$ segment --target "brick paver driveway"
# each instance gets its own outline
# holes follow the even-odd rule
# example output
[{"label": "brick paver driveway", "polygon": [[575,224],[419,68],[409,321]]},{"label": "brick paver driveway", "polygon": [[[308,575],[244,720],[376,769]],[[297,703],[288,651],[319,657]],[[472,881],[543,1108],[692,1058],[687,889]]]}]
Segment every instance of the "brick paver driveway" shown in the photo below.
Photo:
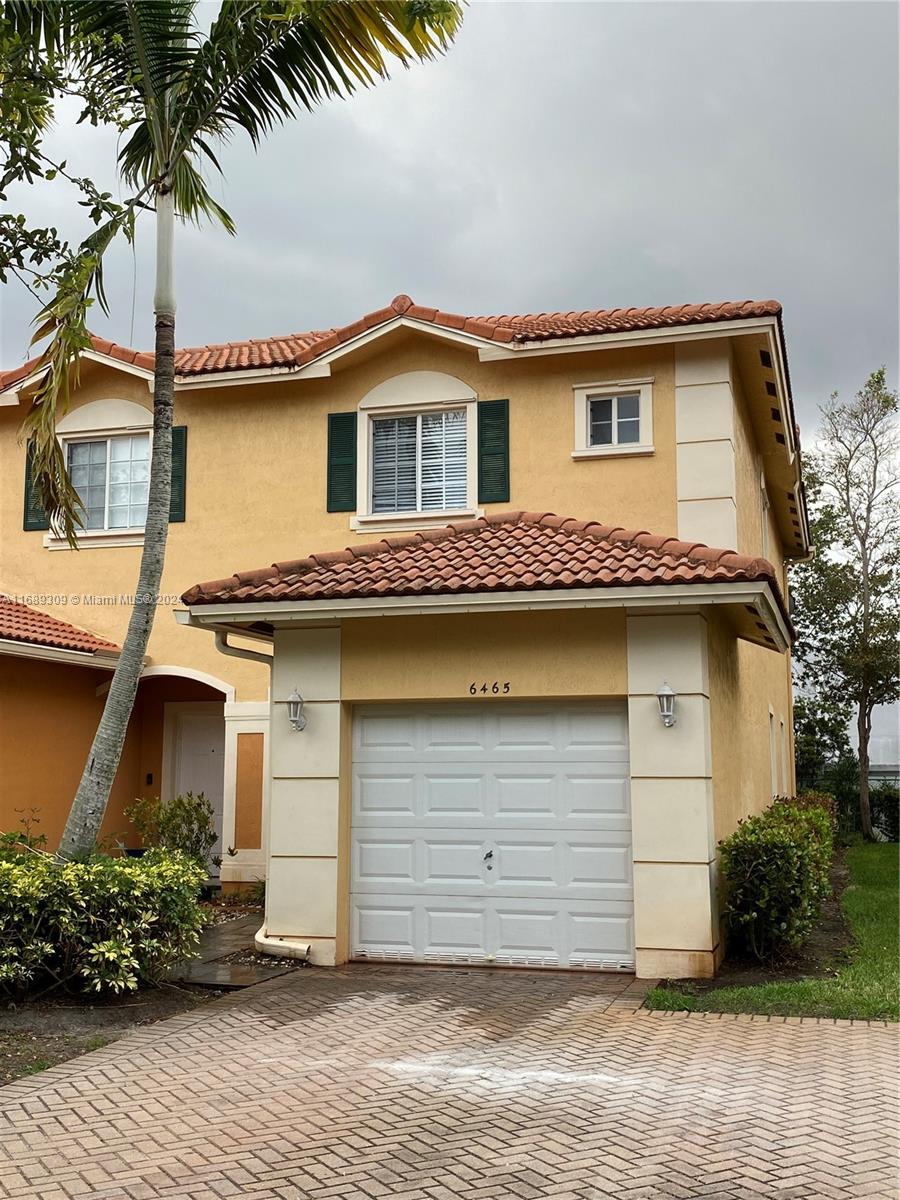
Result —
[{"label": "brick paver driveway", "polygon": [[642,988],[623,979],[559,974],[358,967],[337,971],[301,971],[140,1032],[93,1054],[0,1091],[0,1196],[54,1198],[222,1197],[421,1200],[637,1197],[797,1198],[895,1197],[894,1028],[636,1013]]}]

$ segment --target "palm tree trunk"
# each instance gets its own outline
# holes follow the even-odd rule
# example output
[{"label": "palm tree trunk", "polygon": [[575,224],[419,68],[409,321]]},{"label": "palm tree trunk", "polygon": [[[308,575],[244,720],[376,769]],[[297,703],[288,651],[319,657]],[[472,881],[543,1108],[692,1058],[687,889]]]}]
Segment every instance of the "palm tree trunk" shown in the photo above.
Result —
[{"label": "palm tree trunk", "polygon": [[56,856],[60,861],[87,856],[96,844],[124,744],[156,610],[162,576],[168,528],[171,487],[175,325],[174,270],[174,200],[170,191],[157,194],[157,261],[155,307],[155,367],[153,405],[153,427],[148,504],[139,577],[127,633],[102,714]]}]

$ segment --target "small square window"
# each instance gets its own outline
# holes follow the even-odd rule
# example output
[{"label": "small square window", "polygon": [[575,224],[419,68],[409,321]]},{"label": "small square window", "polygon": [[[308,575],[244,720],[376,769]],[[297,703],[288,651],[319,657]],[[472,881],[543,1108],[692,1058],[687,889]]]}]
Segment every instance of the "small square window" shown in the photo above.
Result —
[{"label": "small square window", "polygon": [[618,386],[614,384],[577,385],[574,389],[576,442],[572,457],[595,457],[631,453],[648,454],[653,452],[652,437],[652,411],[651,380],[641,380]]},{"label": "small square window", "polygon": [[614,396],[589,396],[589,446],[635,445],[640,443],[640,393],[628,393]]}]

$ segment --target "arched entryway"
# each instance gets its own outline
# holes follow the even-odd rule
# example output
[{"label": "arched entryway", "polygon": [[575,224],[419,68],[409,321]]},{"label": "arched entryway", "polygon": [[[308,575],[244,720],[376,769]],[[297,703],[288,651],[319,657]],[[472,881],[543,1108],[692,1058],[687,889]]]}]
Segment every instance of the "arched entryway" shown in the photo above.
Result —
[{"label": "arched entryway", "polygon": [[219,877],[219,865],[215,860],[227,852],[228,832],[224,830],[226,752],[225,703],[233,698],[233,688],[225,682],[188,668],[159,666],[146,668],[139,685],[132,724],[138,742],[131,750],[137,757],[135,776],[139,795],[167,799],[189,792],[203,793],[212,806],[218,840],[212,850],[209,868],[211,878]]}]

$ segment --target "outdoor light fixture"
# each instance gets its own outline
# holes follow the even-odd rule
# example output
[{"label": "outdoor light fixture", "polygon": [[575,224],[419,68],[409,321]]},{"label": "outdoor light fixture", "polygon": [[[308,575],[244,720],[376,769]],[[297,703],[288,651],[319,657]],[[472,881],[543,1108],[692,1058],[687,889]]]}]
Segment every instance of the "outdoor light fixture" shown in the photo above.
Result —
[{"label": "outdoor light fixture", "polygon": [[295,688],[288,698],[288,716],[291,727],[296,731],[300,731],[304,730],[307,724],[307,719],[304,713],[304,700]]},{"label": "outdoor light fixture", "polygon": [[676,725],[675,706],[676,693],[665,681],[656,693],[659,707],[659,711],[662,722],[666,729]]}]

